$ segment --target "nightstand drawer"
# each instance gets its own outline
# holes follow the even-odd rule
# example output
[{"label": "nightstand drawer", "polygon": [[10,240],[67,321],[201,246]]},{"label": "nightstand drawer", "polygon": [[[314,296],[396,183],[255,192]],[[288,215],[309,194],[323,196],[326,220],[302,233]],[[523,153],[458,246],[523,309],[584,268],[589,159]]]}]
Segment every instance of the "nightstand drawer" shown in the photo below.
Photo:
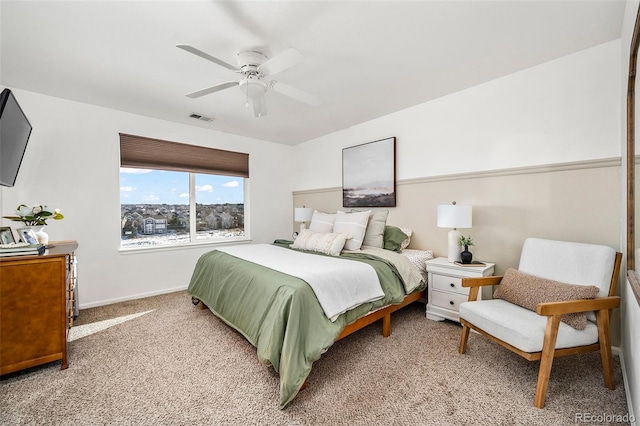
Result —
[{"label": "nightstand drawer", "polygon": [[429,284],[431,284],[434,290],[441,290],[460,294],[464,295],[468,295],[469,291],[469,288],[464,288],[461,283],[462,279],[457,277],[453,277],[442,275],[432,274],[433,282]]},{"label": "nightstand drawer", "polygon": [[[465,278],[471,278],[489,276],[493,274],[495,264],[486,262],[484,266],[461,266],[449,261],[444,257],[440,257],[426,261],[426,266],[428,274],[428,281],[426,315],[428,319],[436,321],[442,321],[446,319],[454,321],[459,321],[459,305],[468,300],[469,288],[462,287],[462,280]],[[480,292],[477,297],[482,300],[482,292]]]},{"label": "nightstand drawer", "polygon": [[452,293],[446,293],[437,291],[433,291],[431,295],[432,299],[430,303],[435,306],[448,309],[454,311],[458,312],[460,304],[468,300],[468,296]]}]

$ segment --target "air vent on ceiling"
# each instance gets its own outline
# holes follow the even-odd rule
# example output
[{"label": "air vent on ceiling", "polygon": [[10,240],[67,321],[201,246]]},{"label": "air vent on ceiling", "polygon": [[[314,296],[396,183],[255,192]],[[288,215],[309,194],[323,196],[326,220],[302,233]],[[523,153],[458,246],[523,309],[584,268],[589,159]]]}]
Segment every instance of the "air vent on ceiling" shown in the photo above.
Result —
[{"label": "air vent on ceiling", "polygon": [[213,121],[213,118],[201,115],[202,114],[192,113],[191,113],[189,117],[197,119],[202,121],[209,122]]}]

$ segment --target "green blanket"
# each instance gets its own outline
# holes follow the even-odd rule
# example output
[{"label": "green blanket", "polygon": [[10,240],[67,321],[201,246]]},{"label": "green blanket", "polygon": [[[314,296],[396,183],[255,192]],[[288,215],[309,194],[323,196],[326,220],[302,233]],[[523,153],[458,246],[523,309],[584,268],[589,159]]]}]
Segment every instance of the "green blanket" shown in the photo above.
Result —
[{"label": "green blanket", "polygon": [[[382,306],[401,302],[405,294],[399,273],[389,261],[371,255],[358,253],[344,253],[341,258],[370,263],[378,275],[386,298],[362,305],[343,314],[333,323],[326,317],[311,288],[307,283],[297,278],[235,257],[223,252],[214,250],[201,256],[196,265],[188,290],[190,294],[205,303],[209,309],[229,325],[244,335],[250,343],[256,347],[260,361],[273,366],[280,376],[280,404],[283,409],[297,394],[311,370],[312,363],[320,358],[322,352],[333,344],[345,326],[353,322],[367,313]],[[290,250],[282,244],[283,250]]]}]

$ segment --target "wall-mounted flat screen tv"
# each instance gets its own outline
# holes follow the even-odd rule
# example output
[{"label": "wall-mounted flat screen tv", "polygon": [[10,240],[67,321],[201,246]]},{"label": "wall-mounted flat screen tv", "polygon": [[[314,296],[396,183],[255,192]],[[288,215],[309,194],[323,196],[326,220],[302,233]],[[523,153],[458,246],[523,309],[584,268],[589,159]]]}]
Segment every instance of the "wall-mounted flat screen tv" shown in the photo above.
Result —
[{"label": "wall-mounted flat screen tv", "polygon": [[17,176],[32,129],[31,125],[23,111],[19,105],[12,92],[8,89],[4,89],[0,95],[0,185],[10,187],[14,186]]}]

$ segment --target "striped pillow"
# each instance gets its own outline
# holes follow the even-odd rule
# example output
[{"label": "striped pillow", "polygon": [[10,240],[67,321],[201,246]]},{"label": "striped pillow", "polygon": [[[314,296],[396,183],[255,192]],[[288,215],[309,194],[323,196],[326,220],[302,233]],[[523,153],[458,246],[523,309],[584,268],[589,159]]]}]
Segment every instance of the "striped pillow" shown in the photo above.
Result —
[{"label": "striped pillow", "polygon": [[348,233],[352,238],[347,241],[344,248],[346,250],[358,250],[361,248],[369,217],[371,211],[346,213],[341,211],[337,211],[333,231],[335,233]]},{"label": "striped pillow", "polygon": [[333,232],[334,223],[335,221],[336,215],[334,214],[323,213],[315,210],[312,216],[311,222],[309,228],[310,231],[315,232],[325,233],[329,233]]}]

